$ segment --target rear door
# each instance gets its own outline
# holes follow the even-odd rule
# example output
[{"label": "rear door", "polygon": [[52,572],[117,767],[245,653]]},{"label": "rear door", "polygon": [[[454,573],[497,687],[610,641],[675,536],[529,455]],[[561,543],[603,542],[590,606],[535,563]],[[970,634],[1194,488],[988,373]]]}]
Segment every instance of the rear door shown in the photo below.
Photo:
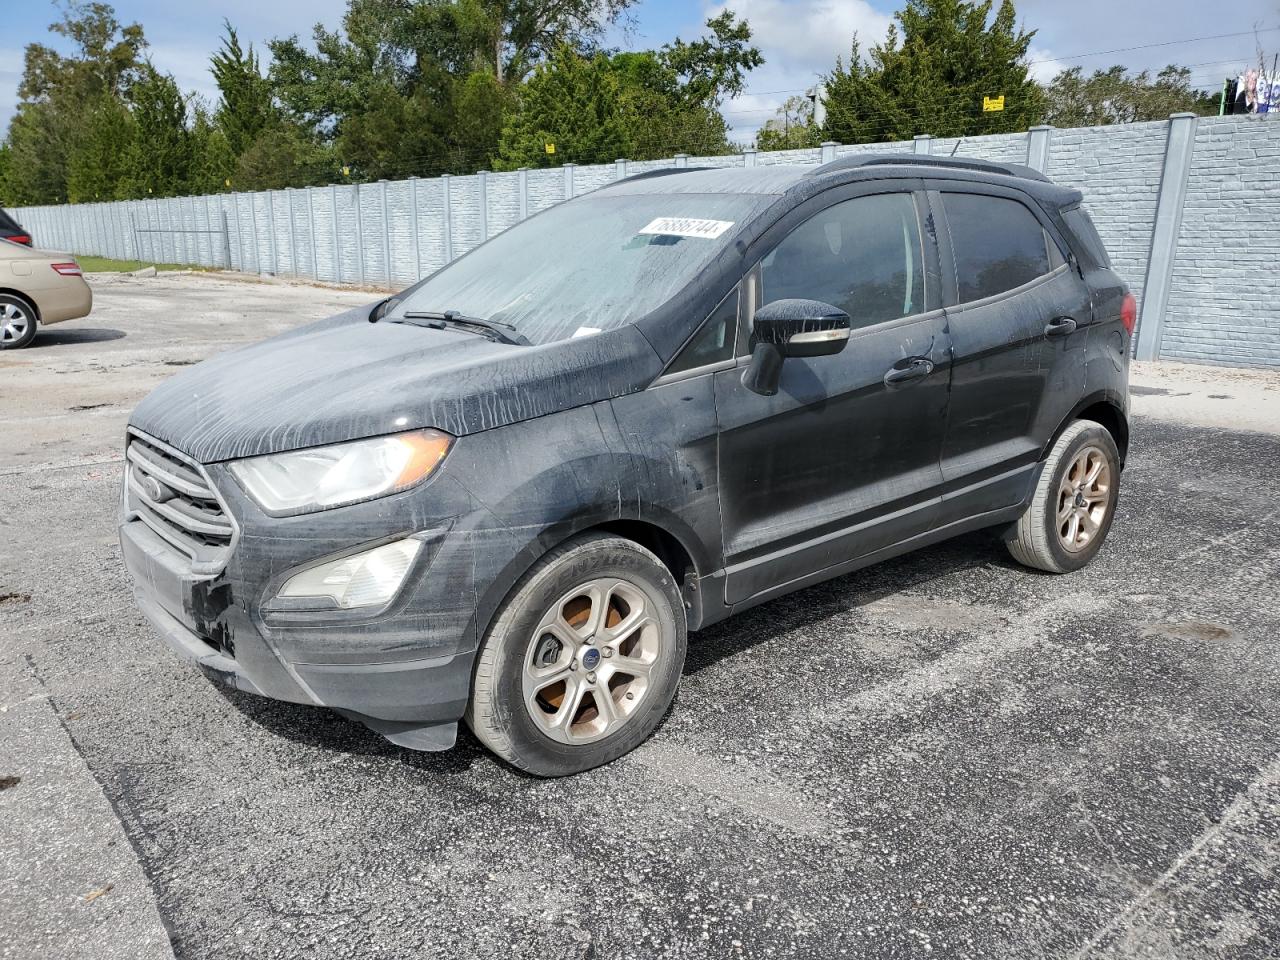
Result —
[{"label": "rear door", "polygon": [[930,200],[942,228],[944,276],[949,280],[947,317],[954,352],[949,417],[940,463],[946,485],[944,514],[948,519],[993,511],[1021,502],[1044,445],[1081,396],[1085,376],[1084,348],[1092,315],[1090,295],[1054,225],[1036,202],[1017,190],[986,184],[930,181]]},{"label": "rear door", "polygon": [[745,355],[734,368],[715,373],[715,400],[720,432],[719,482],[726,562],[726,601],[733,605],[920,533],[931,526],[942,480],[938,462],[946,421],[949,345],[937,287],[937,256],[920,181],[887,181],[842,188],[802,205],[759,242],[761,260],[749,279],[746,318],[773,299],[806,298],[833,304],[850,314],[853,330],[845,351],[835,356],[784,361],[778,393],[768,398],[747,390],[742,383]]}]

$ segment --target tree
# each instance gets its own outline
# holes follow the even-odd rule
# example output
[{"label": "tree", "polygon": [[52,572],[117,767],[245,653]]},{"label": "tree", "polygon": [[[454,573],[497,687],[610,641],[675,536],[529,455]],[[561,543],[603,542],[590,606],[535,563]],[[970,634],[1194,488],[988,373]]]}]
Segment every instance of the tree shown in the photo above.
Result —
[{"label": "tree", "polygon": [[556,48],[565,44],[582,51],[588,50],[605,25],[614,21],[637,0],[462,0],[439,4],[452,19],[456,30],[475,51],[476,59],[499,83],[508,85],[523,82],[538,64],[548,59]]},{"label": "tree", "polygon": [[[71,174],[76,167],[76,193],[88,196],[113,194],[111,184],[91,181],[91,156],[105,157],[119,142],[119,134],[106,123],[95,122],[108,101],[126,97],[138,76],[146,43],[139,24],[122,26],[106,3],[63,3],[62,18],[49,29],[71,41],[76,49],[66,56],[45,45],[32,42],[25,49],[23,74],[18,91],[20,102],[7,134],[11,159],[0,185],[0,190],[15,203],[26,204],[54,202],[68,199]],[[100,143],[87,142],[92,138],[102,138]]]},{"label": "tree", "polygon": [[[557,49],[550,60],[539,66],[519,91],[519,102],[503,128],[498,165],[509,170],[519,166],[548,166],[568,162],[606,162],[621,156],[637,159],[652,159],[677,152],[711,154],[727,152],[726,125],[718,108],[726,96],[741,92],[747,72],[764,61],[758,49],[749,45],[751,28],[729,11],[707,21],[709,35],[689,43],[678,39],[656,51],[585,55],[566,44]],[[557,145],[555,154],[545,152],[548,142]]]},{"label": "tree", "polygon": [[128,173],[123,182],[123,195],[137,197],[153,196],[162,197],[182,195],[188,191],[195,158],[193,138],[187,123],[188,118],[187,101],[171,75],[162,74],[148,62],[131,89],[129,97],[136,135],[128,156]]},{"label": "tree", "polygon": [[10,202],[9,198],[6,192],[5,184],[8,171],[12,162],[12,152],[11,148],[7,142],[0,142],[0,205],[4,205]]},{"label": "tree", "polygon": [[805,96],[795,95],[788,98],[776,116],[768,120],[756,135],[756,147],[760,150],[779,150],[816,147],[820,145],[822,139],[820,126],[814,122],[814,102]]},{"label": "tree", "polygon": [[503,119],[524,79],[560,44],[579,52],[591,49],[604,27],[636,0],[351,0],[340,31],[314,28],[314,54],[293,37],[269,43],[274,58],[269,77],[290,118],[325,137],[359,178],[470,171],[490,164],[497,150]]},{"label": "tree", "polygon": [[68,157],[66,198],[70,203],[121,198],[119,187],[129,176],[131,159],[137,137],[137,126],[129,109],[119,97],[104,93],[87,106],[82,116],[84,127]]},{"label": "tree", "polygon": [[225,35],[221,47],[211,58],[211,73],[221,94],[221,100],[214,115],[214,121],[221,130],[231,151],[238,157],[257,139],[262,130],[277,120],[270,84],[260,71],[258,59],[251,44],[246,51],[241,47],[237,33],[228,21],[224,20]]},{"label": "tree", "polygon": [[[824,139],[847,143],[910,139],[916,133],[927,132],[939,136],[967,136],[1025,130],[1044,118],[1045,94],[1030,77],[1026,55],[1035,32],[1018,30],[1013,0],[1002,0],[992,18],[993,0],[973,3],[962,0],[909,0],[897,16],[885,42],[872,48],[869,63],[862,60],[856,35],[847,65],[838,59],[834,70],[826,77]],[[1004,96],[1003,111],[983,112],[983,98]]]},{"label": "tree", "polygon": [[1190,68],[1170,65],[1161,70],[1153,81],[1146,70],[1131,76],[1123,66],[1117,65],[1105,70],[1098,70],[1086,77],[1080,67],[1074,67],[1060,72],[1045,88],[1047,100],[1046,122],[1063,127],[1103,125],[1166,119],[1173,112],[1192,112],[1202,115],[1217,114],[1218,94],[1205,94],[1190,87]]},{"label": "tree", "polygon": [[[587,163],[625,156],[626,135],[620,107],[621,83],[604,53],[585,58],[566,43],[553,51],[551,58],[536,69],[522,90],[520,107],[502,131],[499,168],[511,169],[522,166],[544,167],[568,162]],[[551,144],[556,153],[547,152]]]},{"label": "tree", "polygon": [[232,177],[235,188],[243,190],[268,190],[321,184],[331,182],[337,178],[339,171],[330,148],[317,142],[293,126],[278,124],[264,129],[253,143],[238,157]]}]

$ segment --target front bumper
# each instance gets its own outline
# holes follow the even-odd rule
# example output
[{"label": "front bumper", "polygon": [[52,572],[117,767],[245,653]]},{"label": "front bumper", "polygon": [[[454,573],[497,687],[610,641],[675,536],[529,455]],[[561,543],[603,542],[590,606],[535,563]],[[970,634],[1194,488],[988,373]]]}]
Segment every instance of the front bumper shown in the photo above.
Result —
[{"label": "front bumper", "polygon": [[[224,569],[212,575],[193,573],[191,560],[131,511],[127,487],[122,502],[120,537],[123,560],[132,577],[139,608],[173,650],[217,680],[237,690],[285,701],[328,707],[357,719],[395,742],[418,749],[446,749],[452,745],[469,696],[471,670],[476,644],[471,536],[448,537],[456,518],[416,516],[409,498],[393,498],[302,518],[274,519],[253,515],[257,508],[223,475],[216,486],[238,529]],[[281,611],[270,602],[279,586],[298,567],[329,556],[363,550],[389,529],[399,535],[410,531],[425,543],[398,596],[384,609],[373,611]]]}]

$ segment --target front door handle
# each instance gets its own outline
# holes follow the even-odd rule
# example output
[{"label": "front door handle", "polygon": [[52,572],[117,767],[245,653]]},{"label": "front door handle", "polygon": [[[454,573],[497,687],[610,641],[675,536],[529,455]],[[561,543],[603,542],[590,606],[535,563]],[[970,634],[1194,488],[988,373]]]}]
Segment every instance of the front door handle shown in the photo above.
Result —
[{"label": "front door handle", "polygon": [[899,361],[885,373],[883,380],[886,386],[897,386],[916,381],[928,376],[934,370],[934,363],[926,357],[907,357]]},{"label": "front door handle", "polygon": [[1046,326],[1044,332],[1046,337],[1057,337],[1069,335],[1077,330],[1077,323],[1073,318],[1066,316],[1062,316],[1051,320]]}]

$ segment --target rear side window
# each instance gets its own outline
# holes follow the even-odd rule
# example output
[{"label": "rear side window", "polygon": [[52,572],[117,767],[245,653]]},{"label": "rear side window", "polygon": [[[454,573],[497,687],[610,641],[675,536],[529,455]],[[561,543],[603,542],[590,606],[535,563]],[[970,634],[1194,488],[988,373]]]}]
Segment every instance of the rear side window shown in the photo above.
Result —
[{"label": "rear side window", "polygon": [[0,230],[4,230],[14,232],[19,232],[21,228],[15,220],[11,217],[2,209],[0,209]]},{"label": "rear side window", "polygon": [[1110,269],[1111,262],[1101,238],[1089,214],[1080,206],[1063,211],[1063,218],[1070,231],[1083,247],[1088,256],[1098,265]]},{"label": "rear side window", "polygon": [[960,302],[970,302],[999,294],[1020,286],[1050,272],[1049,244],[1053,242],[1030,210],[1021,202],[1006,198],[974,194],[944,193],[943,197],[955,259]]},{"label": "rear side window", "polygon": [[837,307],[849,314],[854,329],[924,312],[923,253],[914,197],[906,192],[857,197],[831,206],[798,226],[761,262],[762,305],[781,299],[798,298],[822,301]]}]

